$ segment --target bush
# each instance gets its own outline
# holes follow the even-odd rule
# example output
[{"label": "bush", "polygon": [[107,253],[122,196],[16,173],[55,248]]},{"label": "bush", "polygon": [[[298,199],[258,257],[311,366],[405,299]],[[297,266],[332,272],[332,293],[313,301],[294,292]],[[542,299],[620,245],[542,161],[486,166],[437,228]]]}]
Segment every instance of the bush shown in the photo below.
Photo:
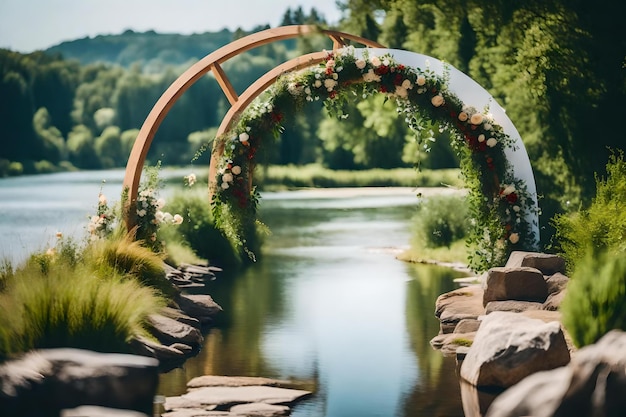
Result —
[{"label": "bush", "polygon": [[454,242],[460,240],[465,239],[467,232],[468,209],[463,196],[434,196],[433,197],[425,198],[418,207],[417,213],[414,217],[414,237],[412,243],[418,246],[425,246],[430,248],[443,247],[449,247]]},{"label": "bush", "polygon": [[161,295],[172,297],[178,292],[166,277],[163,259],[149,248],[143,246],[143,241],[133,240],[131,235],[121,237],[112,237],[108,239],[92,242],[85,250],[85,263],[93,265],[98,275],[104,278],[111,274],[119,276],[133,278],[143,285],[147,286],[159,291]]},{"label": "bush", "polygon": [[552,220],[555,227],[556,250],[562,253],[568,265],[568,271],[575,271],[577,261],[584,258],[588,248],[603,252],[607,251],[615,253],[626,251],[626,212],[624,204],[626,200],[626,163],[623,158],[623,152],[619,150],[612,153],[606,166],[607,178],[596,177],[596,195],[588,209],[581,210],[573,215],[558,215]]},{"label": "bush", "polygon": [[[104,279],[92,270],[90,265],[82,263],[74,267],[61,258],[51,254],[37,254],[10,276],[5,291],[0,294],[0,358],[6,358],[14,354],[38,348],[71,347],[107,352],[129,352],[128,341],[136,335],[148,335],[145,325],[148,315],[163,309],[165,302],[153,289],[143,286],[134,280],[123,279],[121,275],[113,274]],[[49,262],[42,262],[47,257]]]},{"label": "bush", "polygon": [[164,231],[166,241],[186,242],[193,250],[197,256],[222,266],[240,266],[243,262],[238,252],[231,242],[215,227],[210,208],[208,197],[205,192],[194,192],[187,190],[186,192],[177,194],[170,198],[168,205],[172,211],[183,214],[184,220],[182,224]]},{"label": "bush", "polygon": [[579,347],[594,343],[610,330],[617,329],[626,330],[626,258],[611,256],[605,253],[601,254],[592,249],[588,249],[586,256],[578,263],[569,283],[566,296],[561,306],[563,324],[569,332],[575,344]]}]

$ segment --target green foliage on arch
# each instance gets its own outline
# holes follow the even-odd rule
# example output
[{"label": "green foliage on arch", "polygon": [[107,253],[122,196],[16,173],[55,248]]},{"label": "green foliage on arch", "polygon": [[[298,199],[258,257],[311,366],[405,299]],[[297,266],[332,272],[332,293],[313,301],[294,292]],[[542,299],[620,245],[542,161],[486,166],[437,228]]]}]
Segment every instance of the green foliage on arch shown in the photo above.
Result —
[{"label": "green foliage on arch", "polygon": [[447,73],[440,77],[428,68],[414,68],[397,63],[391,55],[377,56],[365,53],[359,58],[353,47],[329,52],[324,62],[301,71],[285,74],[259,99],[249,106],[231,130],[216,140],[217,146],[223,146],[224,151],[218,166],[213,192],[212,210],[217,226],[253,260],[255,256],[250,249],[250,238],[254,233],[259,195],[250,182],[256,154],[272,135],[280,134],[285,115],[302,107],[307,102],[322,101],[329,114],[342,118],[345,103],[366,98],[374,94],[385,94],[396,102],[397,109],[419,141],[424,122],[433,121],[452,133],[453,147],[459,155],[464,179],[469,192],[468,202],[471,214],[470,225],[468,264],[474,271],[483,271],[491,267],[503,265],[511,250],[533,250],[536,242],[532,226],[527,222],[527,215],[536,208],[523,180],[515,177],[504,153],[505,148],[513,146],[513,141],[487,112],[466,105],[452,92],[447,89]]}]

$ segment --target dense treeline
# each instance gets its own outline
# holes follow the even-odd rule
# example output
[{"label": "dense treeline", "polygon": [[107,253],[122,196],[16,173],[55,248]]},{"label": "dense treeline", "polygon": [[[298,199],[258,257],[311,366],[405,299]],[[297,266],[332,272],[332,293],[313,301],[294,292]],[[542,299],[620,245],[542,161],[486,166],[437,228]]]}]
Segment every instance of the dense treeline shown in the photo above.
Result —
[{"label": "dense treeline", "polygon": [[[626,110],[626,38],[619,37],[622,12],[620,2],[601,0],[593,3],[559,0],[548,2],[540,0],[479,2],[472,0],[345,0],[339,3],[345,17],[338,28],[398,48],[407,49],[437,57],[465,72],[487,89],[504,107],[521,134],[531,158],[541,198],[542,228],[550,229],[549,220],[553,214],[589,201],[595,190],[594,173],[603,174],[610,148],[623,148],[624,136],[620,121]],[[21,54],[0,50],[0,176],[50,170],[60,167],[99,168],[123,166],[141,123],[162,92],[191,63],[220,46],[247,33],[241,30],[184,36],[134,32],[64,43],[44,53]],[[284,133],[265,161],[283,164],[321,163],[328,167],[347,169],[409,166],[419,161],[414,141],[392,106],[379,98],[359,103],[347,109],[350,116],[346,121],[327,118],[320,107],[287,117]],[[208,76],[197,82],[176,104],[157,133],[149,158],[162,160],[167,164],[187,164],[202,144],[210,140],[228,105],[214,79]],[[331,47],[327,41],[309,37],[265,46],[235,58],[223,66],[238,92],[278,63],[305,52]],[[445,140],[438,140],[421,165],[433,168],[454,166],[457,162]],[[285,11],[282,24],[326,24],[322,14],[313,9],[307,14],[301,8]],[[437,125],[424,135],[438,137]]]}]

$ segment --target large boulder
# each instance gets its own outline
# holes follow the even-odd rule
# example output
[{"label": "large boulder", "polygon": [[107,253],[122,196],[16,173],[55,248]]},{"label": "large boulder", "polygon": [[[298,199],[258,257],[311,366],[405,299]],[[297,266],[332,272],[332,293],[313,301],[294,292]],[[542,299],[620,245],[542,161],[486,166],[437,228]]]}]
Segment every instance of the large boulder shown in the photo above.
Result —
[{"label": "large boulder", "polygon": [[626,348],[626,332],[615,330],[610,332],[595,344],[579,349],[568,366],[550,371],[540,372],[530,376],[505,392],[494,401],[488,410],[487,417],[512,417],[522,416],[545,417],[586,416],[624,416],[626,408]]},{"label": "large boulder", "polygon": [[25,416],[58,415],[62,410],[75,408],[84,405],[91,405],[138,411],[147,414],[152,414],[154,396],[158,385],[158,360],[141,356],[121,354],[106,354],[83,350],[65,348],[34,351],[17,360],[7,362],[0,367],[0,409],[3,416]]},{"label": "large boulder", "polygon": [[158,314],[153,314],[148,317],[148,321],[150,325],[150,331],[163,345],[168,345],[175,343],[182,343],[191,346],[198,346],[202,343],[203,339],[201,332],[197,328],[168,317]]},{"label": "large boulder", "polygon": [[514,251],[510,254],[505,266],[510,268],[523,267],[528,267],[538,269],[544,275],[552,275],[556,273],[565,273],[565,260],[561,257],[557,255],[551,254],[532,252]]},{"label": "large boulder", "polygon": [[526,318],[522,314],[506,312],[494,312],[482,318],[482,323],[476,334],[472,345],[464,360],[460,370],[461,377],[471,384],[483,387],[510,387],[529,375],[538,371],[552,369],[565,365],[569,362],[570,356],[563,332],[559,322],[546,323],[540,320]]},{"label": "large boulder", "polygon": [[540,270],[528,267],[496,267],[489,270],[484,284],[483,305],[485,306],[492,301],[503,301],[512,300],[544,303],[548,295],[548,287],[543,275]]},{"label": "large boulder", "polygon": [[472,286],[463,287],[443,294],[438,297],[435,304],[435,315],[440,321],[440,334],[445,334],[453,332],[457,324],[464,319],[475,319],[484,314],[484,307],[482,303],[483,297],[483,290],[480,285],[470,285]]}]

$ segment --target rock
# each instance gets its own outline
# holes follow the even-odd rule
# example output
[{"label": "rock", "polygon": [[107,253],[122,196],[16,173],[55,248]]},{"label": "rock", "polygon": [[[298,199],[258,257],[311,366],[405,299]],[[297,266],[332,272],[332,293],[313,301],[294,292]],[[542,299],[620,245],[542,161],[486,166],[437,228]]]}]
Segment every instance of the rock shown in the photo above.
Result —
[{"label": "rock", "polygon": [[67,410],[62,410],[60,417],[148,417],[147,414],[129,410],[124,410],[93,406],[81,406],[76,408]]},{"label": "rock", "polygon": [[209,323],[213,321],[214,317],[222,311],[222,309],[209,295],[181,294],[175,300],[181,310],[188,315],[198,319],[203,324]]},{"label": "rock", "polygon": [[462,319],[455,328],[453,333],[467,333],[476,332],[479,328],[482,320],[474,319]]},{"label": "rock", "polygon": [[173,319],[177,321],[200,329],[201,327],[200,321],[197,319],[189,316],[185,314],[182,310],[169,307],[162,308],[161,314],[165,316]]},{"label": "rock", "polygon": [[464,319],[475,319],[484,314],[484,308],[482,303],[483,297],[483,289],[478,284],[457,289],[439,296],[436,301],[435,312],[435,316],[439,318],[441,325],[441,329],[440,334],[451,333],[459,322]]},{"label": "rock", "polygon": [[528,267],[538,269],[544,275],[552,275],[556,273],[565,273],[565,260],[561,257],[557,255],[533,252],[513,251],[510,255],[505,267],[509,268],[522,267]]},{"label": "rock", "polygon": [[451,356],[456,355],[460,347],[466,347],[470,344],[472,344],[476,334],[475,332],[471,332],[467,333],[457,333],[441,334],[433,338],[430,343],[433,348],[439,349],[444,356]]},{"label": "rock", "polygon": [[284,405],[280,405],[260,403],[250,403],[248,404],[242,404],[231,407],[229,411],[234,414],[250,417],[275,417],[288,416],[290,413],[290,408]]},{"label": "rock", "polygon": [[153,314],[149,316],[148,321],[151,326],[150,332],[163,344],[168,345],[174,343],[183,343],[192,346],[198,346],[202,343],[203,339],[201,332],[196,328],[159,314]]},{"label": "rock", "polygon": [[177,360],[184,360],[186,352],[175,347],[175,344],[170,347],[138,335],[131,342],[131,346],[136,354],[144,356],[152,357],[161,361],[159,362]]},{"label": "rock", "polygon": [[570,356],[560,324],[556,322],[545,323],[539,320],[527,318],[520,314],[507,312],[494,312],[482,318],[483,322],[477,332],[472,345],[461,367],[460,374],[463,379],[476,386],[510,387],[532,373],[565,365],[569,362]]},{"label": "rock", "polygon": [[34,351],[17,360],[7,362],[0,366],[0,409],[4,415],[12,416],[58,415],[61,410],[72,409],[84,405],[92,405],[131,410],[151,414],[158,381],[158,361],[143,356],[120,354],[107,354],[69,348],[67,349],[53,349]]},{"label": "rock", "polygon": [[213,387],[216,386],[234,387],[247,386],[281,386],[288,385],[289,381],[278,380],[260,377],[225,376],[207,375],[194,378],[187,383],[187,388]]},{"label": "rock", "polygon": [[626,405],[626,332],[614,330],[607,334],[595,344],[581,348],[566,367],[539,373],[530,376],[505,392],[494,401],[488,412],[487,417],[509,417],[526,415],[535,417],[596,416],[623,416]]},{"label": "rock", "polygon": [[546,300],[543,304],[542,308],[545,310],[555,311],[559,310],[561,304],[568,290],[564,290],[550,294]]},{"label": "rock", "polygon": [[206,387],[195,389],[181,396],[185,400],[202,405],[217,405],[221,410],[225,406],[235,404],[260,402],[270,404],[289,404],[312,394],[308,391],[282,388],[265,386],[242,386],[240,387]]},{"label": "rock", "polygon": [[483,299],[483,305],[485,306],[491,301],[504,301],[508,300],[529,301],[543,303],[546,299],[548,295],[547,285],[543,275],[538,269],[526,267],[496,267],[489,270],[486,278]]},{"label": "rock", "polygon": [[495,311],[505,311],[517,313],[529,310],[540,310],[543,308],[543,304],[535,302],[523,301],[509,300],[504,301],[492,301],[487,304],[485,308],[485,314],[489,314]]},{"label": "rock", "polygon": [[551,294],[562,291],[566,288],[569,282],[569,277],[560,273],[556,273],[546,278],[546,282],[548,286],[548,293]]}]

